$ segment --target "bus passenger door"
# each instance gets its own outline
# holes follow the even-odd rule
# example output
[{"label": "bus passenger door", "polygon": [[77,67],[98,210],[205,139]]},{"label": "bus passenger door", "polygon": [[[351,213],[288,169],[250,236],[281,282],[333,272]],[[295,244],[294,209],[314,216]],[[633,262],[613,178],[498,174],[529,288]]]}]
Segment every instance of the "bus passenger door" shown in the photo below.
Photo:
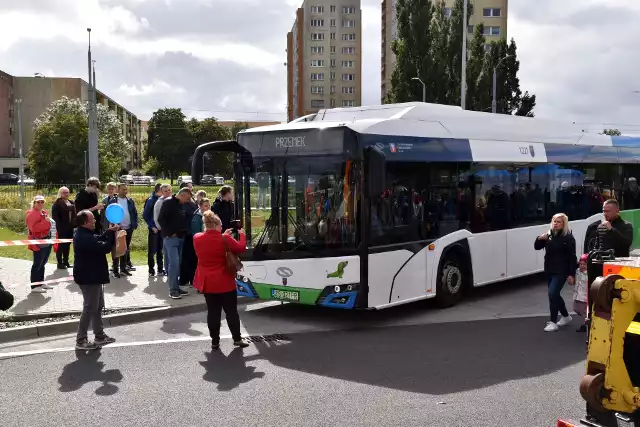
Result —
[{"label": "bus passenger door", "polygon": [[471,254],[474,282],[474,286],[478,286],[504,279],[507,274],[507,230],[494,231],[476,234],[468,238],[469,246]]}]

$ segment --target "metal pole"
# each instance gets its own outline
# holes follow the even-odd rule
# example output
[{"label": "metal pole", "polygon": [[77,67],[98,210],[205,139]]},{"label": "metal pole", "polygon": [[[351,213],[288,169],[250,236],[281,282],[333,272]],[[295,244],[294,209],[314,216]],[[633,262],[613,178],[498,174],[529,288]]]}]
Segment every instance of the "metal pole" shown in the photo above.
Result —
[{"label": "metal pole", "polygon": [[497,66],[493,71],[492,95],[492,114],[496,114],[497,112]]},{"label": "metal pole", "polygon": [[87,156],[87,150],[85,150],[84,153],[84,166],[85,178],[85,182],[88,181],[88,173]]},{"label": "metal pole", "polygon": [[88,60],[89,88],[89,112],[88,116],[89,124],[88,159],[89,167],[89,176],[99,176],[98,151],[98,139],[96,121],[97,123],[96,110],[96,90],[94,78],[95,76],[95,72],[92,66],[91,47],[90,43],[91,29],[87,28],[89,35]]},{"label": "metal pole", "polygon": [[466,108],[466,74],[467,52],[467,32],[468,10],[468,0],[464,0],[463,11],[463,27],[462,32],[463,36],[462,47],[462,59],[461,82],[461,107],[464,111]]},{"label": "metal pole", "polygon": [[23,150],[22,128],[21,113],[21,107],[22,99],[16,99],[17,110],[18,130],[19,156],[19,163],[20,187],[20,192],[21,204],[24,205],[25,201],[24,167]]},{"label": "metal pole", "polygon": [[423,91],[423,103],[426,103],[426,86],[424,82],[420,82],[422,83]]}]

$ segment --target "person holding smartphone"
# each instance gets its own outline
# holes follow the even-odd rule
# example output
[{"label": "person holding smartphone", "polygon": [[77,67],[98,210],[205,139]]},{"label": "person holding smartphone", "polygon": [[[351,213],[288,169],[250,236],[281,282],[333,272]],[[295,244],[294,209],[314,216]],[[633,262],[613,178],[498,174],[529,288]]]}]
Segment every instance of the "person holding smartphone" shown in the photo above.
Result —
[{"label": "person holding smartphone", "polygon": [[[567,282],[573,286],[577,262],[576,257],[576,242],[569,228],[567,216],[563,213],[559,213],[553,216],[550,230],[537,237],[534,244],[534,250],[545,249],[544,266],[544,271],[548,278],[548,290],[550,313],[550,320],[543,330],[548,332],[557,331],[560,327],[570,324],[572,318],[569,314],[561,294],[562,289]],[[562,316],[558,322],[558,312]]]}]

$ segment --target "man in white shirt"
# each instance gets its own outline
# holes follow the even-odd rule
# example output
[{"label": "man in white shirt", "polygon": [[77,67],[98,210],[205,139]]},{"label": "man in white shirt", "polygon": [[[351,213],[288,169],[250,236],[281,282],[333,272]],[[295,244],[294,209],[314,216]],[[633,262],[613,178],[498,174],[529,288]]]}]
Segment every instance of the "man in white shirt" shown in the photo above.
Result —
[{"label": "man in white shirt", "polygon": [[172,189],[171,185],[167,184],[163,184],[160,188],[161,195],[156,202],[154,206],[153,217],[157,230],[161,230],[161,227],[158,221],[158,219],[163,201],[166,199],[171,198],[172,194]]},{"label": "man in white shirt", "polygon": [[138,215],[135,203],[132,199],[127,196],[128,192],[127,184],[120,183],[117,188],[117,194],[110,200],[108,204],[112,204],[116,203],[122,207],[124,211],[124,215],[119,225],[120,230],[126,230],[126,237],[127,251],[122,257],[113,259],[113,273],[116,278],[120,278],[122,275],[131,276],[130,271],[135,271],[130,259],[130,246],[134,230],[138,228]]}]

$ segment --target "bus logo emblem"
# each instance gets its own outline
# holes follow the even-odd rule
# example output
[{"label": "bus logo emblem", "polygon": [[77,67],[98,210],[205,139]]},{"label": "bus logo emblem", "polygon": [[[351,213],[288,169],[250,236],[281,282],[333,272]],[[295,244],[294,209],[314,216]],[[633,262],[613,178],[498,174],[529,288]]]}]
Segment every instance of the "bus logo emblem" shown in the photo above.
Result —
[{"label": "bus logo emblem", "polygon": [[286,267],[280,267],[276,269],[276,274],[281,277],[285,279],[290,277],[293,275],[293,271],[290,268]]},{"label": "bus logo emblem", "polygon": [[531,145],[529,146],[529,150],[531,157],[535,157],[535,154],[534,147],[535,146]]}]

